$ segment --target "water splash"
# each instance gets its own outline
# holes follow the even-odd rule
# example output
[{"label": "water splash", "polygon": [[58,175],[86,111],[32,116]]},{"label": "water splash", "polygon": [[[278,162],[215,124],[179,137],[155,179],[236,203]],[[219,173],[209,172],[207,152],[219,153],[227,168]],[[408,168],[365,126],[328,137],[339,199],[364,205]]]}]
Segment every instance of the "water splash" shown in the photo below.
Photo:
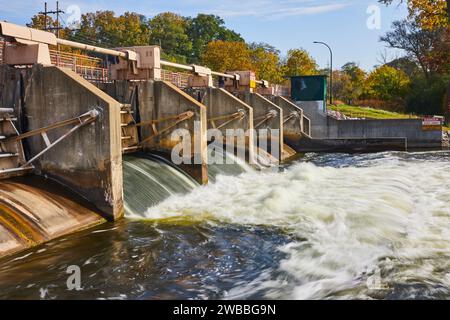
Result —
[{"label": "water splash", "polygon": [[126,215],[130,217],[134,216],[152,206],[154,206],[172,195],[179,194],[184,194],[194,189],[198,184],[186,174],[160,157],[146,154],[141,154],[137,155],[130,155],[124,156],[123,161],[124,193]]}]

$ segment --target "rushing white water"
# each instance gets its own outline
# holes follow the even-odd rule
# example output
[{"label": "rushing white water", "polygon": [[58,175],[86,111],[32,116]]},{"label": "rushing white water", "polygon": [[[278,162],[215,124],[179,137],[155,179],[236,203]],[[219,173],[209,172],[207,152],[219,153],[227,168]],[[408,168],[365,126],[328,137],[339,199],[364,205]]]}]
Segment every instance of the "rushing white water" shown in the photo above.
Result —
[{"label": "rushing white water", "polygon": [[244,298],[251,292],[263,289],[267,298],[292,298],[297,299],[375,297],[388,291],[406,298],[414,298],[417,286],[425,284],[430,295],[436,296],[440,291],[447,295],[450,290],[450,166],[449,153],[442,153],[441,157],[430,159],[412,155],[408,157],[401,153],[384,153],[373,157],[361,158],[353,164],[344,166],[323,164],[319,166],[305,162],[298,163],[279,173],[269,172],[247,172],[237,176],[219,176],[216,183],[197,188],[188,195],[173,196],[155,207],[149,208],[142,218],[155,219],[178,217],[206,220],[213,224],[232,223],[243,225],[264,225],[278,227],[295,236],[298,240],[278,248],[288,256],[279,265],[280,277],[268,278],[264,273],[255,281],[237,286],[227,294],[226,298]]}]

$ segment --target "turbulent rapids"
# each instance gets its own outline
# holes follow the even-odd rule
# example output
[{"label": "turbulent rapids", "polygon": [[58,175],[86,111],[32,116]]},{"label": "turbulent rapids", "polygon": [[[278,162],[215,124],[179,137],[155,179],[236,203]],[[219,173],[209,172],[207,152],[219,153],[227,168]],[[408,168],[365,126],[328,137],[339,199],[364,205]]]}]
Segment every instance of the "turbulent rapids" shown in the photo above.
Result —
[{"label": "turbulent rapids", "polygon": [[[132,218],[109,228],[104,226],[41,248],[37,247],[26,256],[13,257],[3,263],[0,273],[0,297],[20,296],[54,298],[77,297],[64,289],[64,272],[56,273],[68,264],[81,264],[88,280],[78,297],[92,298],[227,298],[291,298],[295,299],[344,298],[384,299],[389,298],[450,298],[450,152],[411,153],[389,152],[369,155],[310,155],[278,172],[250,170],[242,165],[239,176],[217,170],[214,183],[201,188],[183,173],[162,160],[151,156],[128,157],[124,164],[126,192],[127,216]],[[50,265],[49,271],[42,271],[41,265]],[[13,279],[21,279],[18,285]]]},{"label": "turbulent rapids", "polygon": [[[185,194],[197,187],[198,183],[185,173],[167,160],[160,156],[152,154],[141,154],[124,156],[124,187],[125,209],[128,216],[139,215],[169,197],[174,195]],[[219,175],[238,175],[251,169],[236,157],[220,149],[208,151],[210,156],[217,156],[223,158],[223,163],[227,163],[230,158],[234,164],[213,164],[209,165],[208,170],[209,180],[214,182]]]}]

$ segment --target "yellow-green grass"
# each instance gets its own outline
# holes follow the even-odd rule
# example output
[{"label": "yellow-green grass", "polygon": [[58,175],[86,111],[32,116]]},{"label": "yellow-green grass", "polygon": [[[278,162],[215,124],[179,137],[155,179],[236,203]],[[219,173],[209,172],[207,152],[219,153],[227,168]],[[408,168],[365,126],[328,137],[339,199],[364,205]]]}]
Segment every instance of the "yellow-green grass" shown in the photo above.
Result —
[{"label": "yellow-green grass", "polygon": [[330,109],[337,111],[349,117],[361,118],[382,119],[397,119],[412,118],[416,118],[416,116],[412,115],[393,112],[388,111],[384,110],[371,108],[367,107],[363,107],[344,105],[340,105],[338,106],[329,106]]}]

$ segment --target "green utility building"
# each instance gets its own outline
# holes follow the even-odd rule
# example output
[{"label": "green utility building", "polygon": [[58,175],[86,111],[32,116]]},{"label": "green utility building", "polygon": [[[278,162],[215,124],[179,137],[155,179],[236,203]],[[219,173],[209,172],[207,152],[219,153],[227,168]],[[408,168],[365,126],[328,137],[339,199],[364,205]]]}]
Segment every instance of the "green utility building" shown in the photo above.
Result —
[{"label": "green utility building", "polygon": [[316,75],[312,76],[295,76],[291,77],[291,97],[293,101],[322,101],[326,102],[327,94],[327,76],[323,75]]}]

